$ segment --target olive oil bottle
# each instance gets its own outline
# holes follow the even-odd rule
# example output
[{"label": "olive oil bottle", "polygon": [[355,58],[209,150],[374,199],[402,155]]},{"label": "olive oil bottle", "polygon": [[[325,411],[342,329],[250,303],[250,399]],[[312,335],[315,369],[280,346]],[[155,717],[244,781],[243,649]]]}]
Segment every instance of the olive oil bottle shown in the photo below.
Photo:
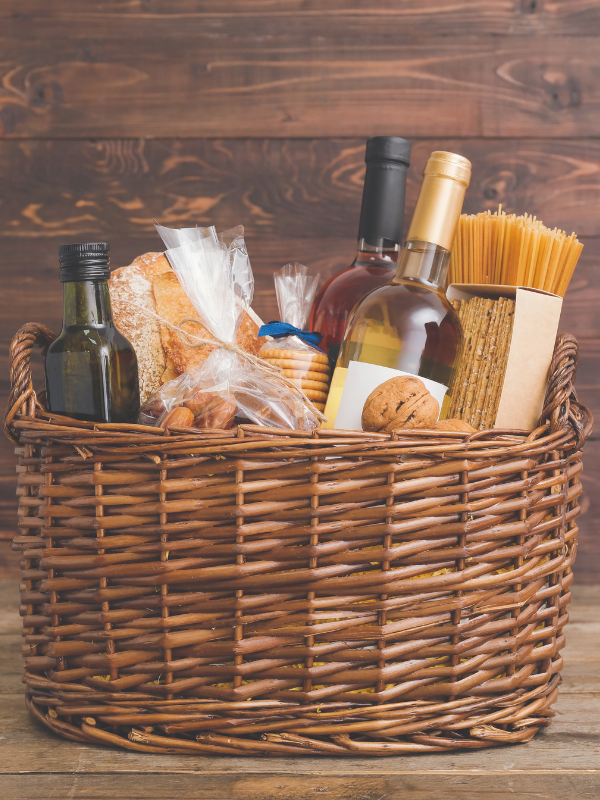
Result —
[{"label": "olive oil bottle", "polygon": [[82,420],[105,422],[133,423],[137,421],[140,405],[137,359],[133,347],[114,325],[107,282],[110,272],[108,243],[88,243],[84,244],[70,244],[59,247],[60,279],[63,284],[64,307],[62,332],[49,348],[45,364],[47,399],[50,412]]}]

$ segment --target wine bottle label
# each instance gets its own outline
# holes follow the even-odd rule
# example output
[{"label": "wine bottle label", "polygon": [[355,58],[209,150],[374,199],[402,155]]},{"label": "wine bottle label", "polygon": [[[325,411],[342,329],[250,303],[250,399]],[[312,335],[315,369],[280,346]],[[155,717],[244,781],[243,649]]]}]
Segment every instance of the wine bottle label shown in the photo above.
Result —
[{"label": "wine bottle label", "polygon": [[[404,376],[416,377],[423,382],[430,393],[438,402],[441,411],[444,398],[448,390],[447,386],[421,376],[379,365],[355,361],[350,361],[335,421],[331,425],[337,429],[362,431],[362,414],[364,405],[368,397],[380,384],[393,377]],[[327,407],[324,416],[329,416]],[[334,373],[332,385],[336,378]]]}]

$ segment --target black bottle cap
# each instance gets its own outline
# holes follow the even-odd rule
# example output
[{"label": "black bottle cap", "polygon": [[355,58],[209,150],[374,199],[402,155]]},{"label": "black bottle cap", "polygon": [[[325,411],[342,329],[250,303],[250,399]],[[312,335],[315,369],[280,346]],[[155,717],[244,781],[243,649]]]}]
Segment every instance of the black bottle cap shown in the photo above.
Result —
[{"label": "black bottle cap", "polygon": [[109,259],[109,244],[104,242],[95,243],[78,243],[59,246],[60,282],[67,282],[89,280],[107,280],[110,274]]},{"label": "black bottle cap", "polygon": [[411,144],[408,140],[398,137],[377,136],[367,140],[365,159],[367,166],[363,194],[358,238],[373,243],[386,239],[397,244],[401,244],[402,238],[407,170],[410,164]]},{"label": "black bottle cap", "polygon": [[374,160],[394,161],[409,166],[411,155],[411,143],[407,140],[399,137],[378,136],[367,139],[365,159],[367,163]]}]

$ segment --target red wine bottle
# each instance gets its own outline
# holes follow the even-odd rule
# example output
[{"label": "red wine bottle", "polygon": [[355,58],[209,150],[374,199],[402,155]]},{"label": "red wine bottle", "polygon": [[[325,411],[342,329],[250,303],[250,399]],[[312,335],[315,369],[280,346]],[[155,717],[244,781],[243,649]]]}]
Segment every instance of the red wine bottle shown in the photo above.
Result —
[{"label": "red wine bottle", "polygon": [[393,277],[396,268],[402,236],[407,168],[410,163],[411,143],[404,138],[377,136],[367,140],[365,160],[367,165],[363,192],[356,259],[349,267],[333,276],[321,289],[313,305],[310,322],[310,330],[319,332],[324,336],[320,346],[335,362],[338,356],[348,317],[353,308],[368,292],[385,284]]}]

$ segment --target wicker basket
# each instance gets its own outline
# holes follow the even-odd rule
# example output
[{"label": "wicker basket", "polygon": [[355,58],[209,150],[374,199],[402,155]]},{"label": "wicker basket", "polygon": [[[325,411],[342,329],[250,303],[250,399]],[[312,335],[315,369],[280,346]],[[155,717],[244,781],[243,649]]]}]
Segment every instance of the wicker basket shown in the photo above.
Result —
[{"label": "wicker basket", "polygon": [[576,540],[582,445],[591,430],[591,417],[572,391],[578,344],[568,335],[557,340],[543,425],[531,433],[497,430],[466,434],[413,430],[390,436],[321,430],[310,435],[244,425],[232,431],[163,430],[130,425],[80,423],[46,414],[33,392],[29,361],[34,344],[45,349],[54,336],[44,326],[29,324],[19,331],[11,347],[12,392],[6,422],[19,458],[20,521],[14,547],[22,551],[22,604],[27,704],[35,718],[66,738],[155,753],[382,755],[485,747],[528,740],[550,721],[559,683]]}]

